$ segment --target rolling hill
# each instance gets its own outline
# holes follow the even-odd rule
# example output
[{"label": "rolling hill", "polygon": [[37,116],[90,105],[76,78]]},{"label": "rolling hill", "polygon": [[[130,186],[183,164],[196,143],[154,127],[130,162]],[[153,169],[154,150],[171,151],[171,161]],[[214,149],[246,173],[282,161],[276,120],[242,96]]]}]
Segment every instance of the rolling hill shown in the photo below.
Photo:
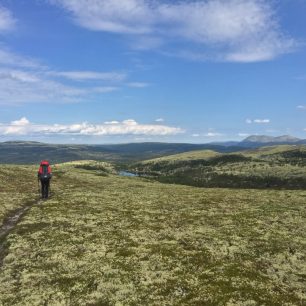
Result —
[{"label": "rolling hill", "polygon": [[190,152],[154,159],[137,163],[130,165],[130,170],[134,172],[163,182],[184,184],[201,187],[258,188],[286,188],[301,189],[306,188],[306,146],[302,145],[298,146],[294,145],[280,145],[254,149],[233,153],[220,153],[206,150]]},{"label": "rolling hill", "polygon": [[239,147],[225,147],[220,145],[200,144],[168,143],[136,143],[126,144],[104,145],[80,145],[48,144],[36,142],[23,142],[17,141],[15,142],[6,142],[0,143],[0,163],[5,164],[36,164],[43,159],[48,159],[53,163],[57,163],[78,160],[94,160],[118,162],[126,162],[142,160],[194,150],[206,149],[210,149],[222,152],[227,152],[241,150]]}]

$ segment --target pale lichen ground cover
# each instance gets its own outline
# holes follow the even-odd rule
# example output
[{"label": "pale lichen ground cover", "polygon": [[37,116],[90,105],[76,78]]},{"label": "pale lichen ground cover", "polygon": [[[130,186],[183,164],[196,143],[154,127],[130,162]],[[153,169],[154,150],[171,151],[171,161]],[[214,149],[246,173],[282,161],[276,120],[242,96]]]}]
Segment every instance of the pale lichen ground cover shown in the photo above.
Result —
[{"label": "pale lichen ground cover", "polygon": [[0,226],[4,219],[9,213],[38,198],[39,197],[38,192],[37,178],[36,174],[38,170],[32,166],[24,166],[4,165],[0,165]]},{"label": "pale lichen ground cover", "polygon": [[91,171],[58,166],[55,174],[51,199],[33,207],[8,237],[9,251],[0,270],[0,305],[306,305],[306,191],[296,191],[205,189],[174,185],[166,185],[139,178],[124,178],[111,175],[101,176]]}]

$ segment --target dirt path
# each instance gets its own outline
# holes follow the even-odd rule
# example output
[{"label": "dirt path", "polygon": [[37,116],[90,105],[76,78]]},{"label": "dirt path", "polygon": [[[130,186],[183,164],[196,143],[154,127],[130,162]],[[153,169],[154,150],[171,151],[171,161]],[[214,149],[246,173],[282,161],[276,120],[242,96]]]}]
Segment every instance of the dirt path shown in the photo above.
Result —
[{"label": "dirt path", "polygon": [[2,266],[3,262],[3,260],[7,254],[7,247],[6,238],[9,233],[10,233],[26,214],[34,205],[39,204],[43,201],[39,198],[38,200],[34,200],[30,202],[27,202],[23,207],[19,208],[12,212],[5,218],[1,227],[0,228],[0,267]]}]

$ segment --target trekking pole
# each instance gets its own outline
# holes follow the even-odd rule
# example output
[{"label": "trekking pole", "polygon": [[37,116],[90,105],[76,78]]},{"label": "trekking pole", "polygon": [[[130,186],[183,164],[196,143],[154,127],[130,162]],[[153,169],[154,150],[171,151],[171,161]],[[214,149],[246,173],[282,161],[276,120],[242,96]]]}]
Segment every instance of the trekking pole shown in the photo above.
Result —
[{"label": "trekking pole", "polygon": [[37,178],[38,188],[38,193],[40,196],[40,189],[39,178]]}]

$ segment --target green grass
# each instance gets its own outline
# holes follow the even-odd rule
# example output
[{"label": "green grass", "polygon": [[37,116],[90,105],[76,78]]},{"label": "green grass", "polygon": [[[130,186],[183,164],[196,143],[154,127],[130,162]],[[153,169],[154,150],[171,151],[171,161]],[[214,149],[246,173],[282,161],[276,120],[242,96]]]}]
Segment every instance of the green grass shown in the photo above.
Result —
[{"label": "green grass", "polygon": [[33,207],[8,237],[9,251],[0,270],[0,305],[289,305],[306,305],[306,299],[306,209],[305,205],[306,191],[203,189],[185,186],[163,184],[139,178],[128,178],[112,175],[100,176],[93,170],[80,169],[70,165],[58,165],[54,171],[53,192],[51,199]]}]

